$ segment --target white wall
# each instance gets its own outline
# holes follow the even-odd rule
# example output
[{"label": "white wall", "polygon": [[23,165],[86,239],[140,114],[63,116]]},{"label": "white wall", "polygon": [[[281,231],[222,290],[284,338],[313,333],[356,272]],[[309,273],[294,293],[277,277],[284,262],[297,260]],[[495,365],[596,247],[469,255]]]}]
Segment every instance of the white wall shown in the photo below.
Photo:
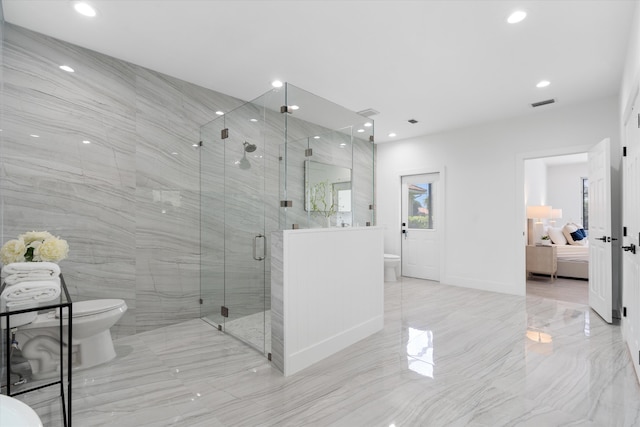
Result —
[{"label": "white wall", "polygon": [[582,178],[588,177],[588,166],[587,162],[563,165],[553,165],[547,166],[547,203],[555,209],[560,208],[563,212],[563,217],[557,221],[556,227],[562,225],[568,222],[583,224],[582,205]]},{"label": "white wall", "polygon": [[525,184],[525,205],[529,206],[544,205],[549,204],[546,202],[547,198],[547,169],[543,159],[532,159],[525,162],[524,176]]},{"label": "white wall", "polygon": [[614,147],[619,147],[618,97],[611,97],[589,103],[575,106],[553,106],[529,115],[433,135],[377,145],[377,187],[378,225],[385,227],[385,252],[400,254],[400,175],[427,170],[446,170],[447,179],[444,188],[444,209],[446,220],[441,251],[442,270],[441,283],[520,295],[524,295],[524,250],[525,242],[524,159],[581,152],[609,136]]}]

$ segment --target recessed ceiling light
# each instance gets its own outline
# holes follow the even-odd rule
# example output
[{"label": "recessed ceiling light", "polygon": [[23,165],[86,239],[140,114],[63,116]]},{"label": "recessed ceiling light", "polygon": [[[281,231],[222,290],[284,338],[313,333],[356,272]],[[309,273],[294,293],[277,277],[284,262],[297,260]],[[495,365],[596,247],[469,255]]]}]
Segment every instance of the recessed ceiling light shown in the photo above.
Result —
[{"label": "recessed ceiling light", "polygon": [[342,148],[346,147],[346,143],[341,143],[339,144],[340,148]]},{"label": "recessed ceiling light", "polygon": [[200,145],[196,144],[192,144],[193,147],[197,147]]},{"label": "recessed ceiling light", "polygon": [[396,135],[396,133],[392,133],[394,132],[390,133],[387,135],[390,137],[395,137]]},{"label": "recessed ceiling light", "polygon": [[292,105],[289,107],[293,110],[298,110],[300,107],[297,105]]},{"label": "recessed ceiling light", "polygon": [[366,130],[362,129],[358,129],[357,132],[360,133],[364,132]]},{"label": "recessed ceiling light", "polygon": [[83,140],[82,143],[85,144],[89,144],[92,142],[88,140]]},{"label": "recessed ceiling light", "polygon": [[283,86],[283,82],[279,80],[275,80],[272,82],[272,86],[275,88],[279,88]]},{"label": "recessed ceiling light", "polygon": [[527,14],[525,11],[519,10],[520,11],[515,11],[507,18],[507,22],[511,24],[517,23],[520,22],[526,18]]},{"label": "recessed ceiling light", "polygon": [[314,139],[320,139],[320,136],[314,136]]},{"label": "recessed ceiling light", "polygon": [[368,122],[363,125],[366,127],[371,127],[372,125],[372,123],[370,122]]},{"label": "recessed ceiling light", "polygon": [[254,118],[251,118],[250,121],[253,122],[257,122],[258,120]]},{"label": "recessed ceiling light", "polygon": [[30,136],[34,138],[39,138],[40,136],[36,134],[31,134]]},{"label": "recessed ceiling light", "polygon": [[224,112],[222,111],[216,111],[215,114],[218,115],[224,115]]},{"label": "recessed ceiling light", "polygon": [[85,2],[76,2],[74,5],[74,9],[79,13],[85,16],[90,17],[95,17],[96,15],[96,11],[92,6]]},{"label": "recessed ceiling light", "polygon": [[59,68],[64,71],[72,73],[74,72],[74,69],[67,65],[63,65],[59,66]]},{"label": "recessed ceiling light", "polygon": [[170,154],[174,155],[178,155],[178,153],[177,152],[173,152]]},{"label": "recessed ceiling light", "polygon": [[537,83],[536,87],[538,88],[542,88],[546,87],[550,85],[550,82],[546,80],[543,80],[538,83]]}]

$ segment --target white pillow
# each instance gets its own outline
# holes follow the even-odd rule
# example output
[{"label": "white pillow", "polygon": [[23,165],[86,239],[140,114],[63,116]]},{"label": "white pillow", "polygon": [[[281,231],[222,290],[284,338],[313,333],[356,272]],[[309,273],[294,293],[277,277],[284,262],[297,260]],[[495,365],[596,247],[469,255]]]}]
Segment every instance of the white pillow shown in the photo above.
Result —
[{"label": "white pillow", "polygon": [[547,231],[550,238],[553,244],[560,245],[564,245],[568,244],[568,242],[563,233],[563,232],[562,228],[558,227],[559,228],[553,227],[549,227]]}]

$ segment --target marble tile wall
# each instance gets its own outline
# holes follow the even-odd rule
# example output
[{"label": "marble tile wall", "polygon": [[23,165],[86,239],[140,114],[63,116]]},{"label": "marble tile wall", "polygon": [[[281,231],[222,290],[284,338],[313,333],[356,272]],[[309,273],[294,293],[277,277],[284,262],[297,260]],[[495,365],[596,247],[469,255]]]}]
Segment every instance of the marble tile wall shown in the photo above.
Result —
[{"label": "marble tile wall", "polygon": [[[255,277],[264,273],[251,262],[250,242],[259,229],[266,233],[297,223],[304,227],[326,226],[324,222],[304,211],[304,149],[308,147],[308,136],[328,132],[326,128],[298,118],[295,114],[287,117],[287,138],[292,142],[287,159],[288,198],[298,201],[284,214],[278,203],[283,197],[281,171],[285,116],[267,106],[283,95],[276,92],[264,94],[265,104],[251,104],[97,52],[91,51],[5,23],[2,47],[2,73],[0,189],[3,242],[28,230],[47,230],[69,241],[71,255],[60,264],[74,299],[123,298],[130,309],[112,331],[116,338],[203,316],[218,323],[224,280],[235,285],[227,288],[227,300],[236,302],[235,318],[269,308],[270,254],[264,264],[265,286],[255,286]],[[356,140],[350,152],[318,143],[314,161],[341,162],[354,169],[354,188],[373,182],[373,170],[368,157],[373,147],[369,142]],[[365,224],[357,212],[367,211],[374,191],[355,196],[353,223]],[[246,154],[253,167],[242,171],[234,163],[242,157],[244,140],[258,145],[257,151]],[[221,143],[218,132],[224,127],[231,127],[230,138]],[[64,63],[76,70],[68,74],[57,67]],[[214,111],[236,112],[217,120]],[[247,119],[254,114],[260,120],[255,124]],[[194,147],[202,139],[204,147]]]},{"label": "marble tile wall", "polygon": [[[31,229],[45,229],[67,240],[71,248],[69,257],[60,264],[75,299],[125,298],[129,309],[113,332],[115,336],[128,335],[200,316],[200,201],[199,152],[191,145],[198,142],[200,126],[210,120],[217,109],[229,110],[241,104],[240,100],[116,59],[14,26],[6,23],[3,44],[2,159],[0,168],[3,213],[3,241]],[[63,63],[73,66],[75,73],[67,73],[57,68]],[[214,196],[207,212],[216,212]]]}]

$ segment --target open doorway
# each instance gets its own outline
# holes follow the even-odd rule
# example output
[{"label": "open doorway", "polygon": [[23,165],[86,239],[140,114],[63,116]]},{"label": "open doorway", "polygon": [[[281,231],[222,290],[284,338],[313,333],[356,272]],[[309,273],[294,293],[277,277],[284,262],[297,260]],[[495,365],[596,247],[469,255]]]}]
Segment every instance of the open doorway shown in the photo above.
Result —
[{"label": "open doorway", "polygon": [[589,301],[588,262],[589,258],[587,238],[589,225],[588,210],[588,154],[583,153],[527,159],[524,166],[525,202],[528,211],[525,267],[526,271],[526,293],[529,295],[587,305]]}]

